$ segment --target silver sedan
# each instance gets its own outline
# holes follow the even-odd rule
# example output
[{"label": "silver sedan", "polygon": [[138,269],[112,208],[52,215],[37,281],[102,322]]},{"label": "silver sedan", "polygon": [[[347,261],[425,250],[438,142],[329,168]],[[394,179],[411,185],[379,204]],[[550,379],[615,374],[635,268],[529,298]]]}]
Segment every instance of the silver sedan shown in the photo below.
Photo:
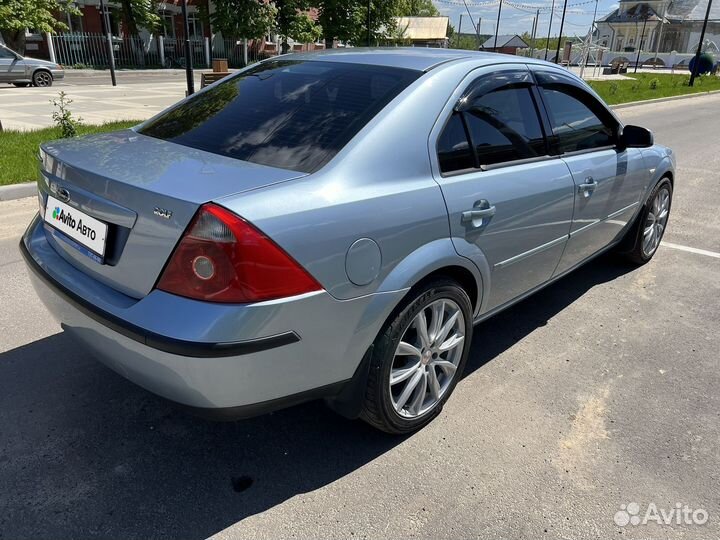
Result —
[{"label": "silver sedan", "polygon": [[155,393],[205,413],[244,416],[320,397],[347,417],[360,417],[385,432],[405,433],[421,428],[439,414],[463,374],[475,325],[556,280],[604,251],[616,250],[638,265],[647,263],[655,254],[667,225],[675,179],[675,156],[643,127],[624,125],[583,81],[557,65],[518,57],[467,51],[393,48],[289,55],[256,64],[199,92],[133,129],[42,145],[38,213],[20,243],[38,294],[65,329],[116,371]]},{"label": "silver sedan", "polygon": [[38,87],[47,87],[52,86],[53,81],[63,79],[65,74],[63,68],[59,65],[53,62],[23,56],[0,44],[0,83],[8,83],[20,87],[31,85]]}]

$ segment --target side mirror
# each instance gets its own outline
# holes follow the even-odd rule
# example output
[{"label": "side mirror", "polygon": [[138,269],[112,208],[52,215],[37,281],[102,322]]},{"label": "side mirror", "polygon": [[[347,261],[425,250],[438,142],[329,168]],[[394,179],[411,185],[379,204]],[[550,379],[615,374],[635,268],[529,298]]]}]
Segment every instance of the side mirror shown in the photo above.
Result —
[{"label": "side mirror", "polygon": [[619,135],[619,141],[621,148],[644,148],[651,147],[654,143],[654,138],[652,132],[645,128],[633,125],[626,125],[621,128]]}]

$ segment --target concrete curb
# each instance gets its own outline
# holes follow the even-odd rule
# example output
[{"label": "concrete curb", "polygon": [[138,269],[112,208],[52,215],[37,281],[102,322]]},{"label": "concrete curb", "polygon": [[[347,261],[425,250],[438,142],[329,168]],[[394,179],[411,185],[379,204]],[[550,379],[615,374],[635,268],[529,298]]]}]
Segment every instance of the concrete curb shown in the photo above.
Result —
[{"label": "concrete curb", "polygon": [[720,90],[715,90],[713,91],[699,92],[691,94],[687,94],[647,100],[645,100],[625,103],[609,106],[614,110],[627,108],[636,106],[652,104],[665,102],[711,95],[720,93]]},{"label": "concrete curb", "polygon": [[0,201],[5,201],[34,196],[37,191],[37,182],[28,182],[26,183],[9,185],[5,186],[0,186]]}]

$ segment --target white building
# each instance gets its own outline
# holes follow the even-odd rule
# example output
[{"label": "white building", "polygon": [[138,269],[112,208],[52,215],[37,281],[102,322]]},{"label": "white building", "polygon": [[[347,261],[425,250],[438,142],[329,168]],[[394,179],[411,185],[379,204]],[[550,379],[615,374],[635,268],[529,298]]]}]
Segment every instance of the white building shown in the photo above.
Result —
[{"label": "white building", "polygon": [[[619,7],[596,22],[598,30],[596,42],[614,52],[624,52],[633,57],[639,49],[646,52],[691,54],[695,52],[699,42],[703,22],[709,0],[653,0],[641,2],[634,0],[620,0]],[[711,9],[708,26],[706,32],[704,50],[716,52],[720,49],[720,1],[716,0]]]}]

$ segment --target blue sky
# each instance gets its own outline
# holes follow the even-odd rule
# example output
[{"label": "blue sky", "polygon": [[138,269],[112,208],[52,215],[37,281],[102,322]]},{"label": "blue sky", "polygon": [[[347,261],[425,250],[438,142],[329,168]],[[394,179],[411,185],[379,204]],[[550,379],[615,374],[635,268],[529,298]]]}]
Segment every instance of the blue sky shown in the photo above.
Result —
[{"label": "blue sky", "polygon": [[[541,8],[538,29],[538,37],[547,37],[552,0],[508,0],[527,9],[522,10],[504,3],[502,9],[499,34],[521,34],[526,31],[531,32],[535,8]],[[568,0],[568,7],[563,34],[584,37],[587,33],[592,22],[595,5],[594,0]],[[498,5],[486,5],[492,0],[466,0],[471,15],[476,24],[481,17],[480,34],[494,34],[497,19]],[[443,15],[449,16],[453,25],[457,31],[460,13],[463,13],[462,32],[467,33],[474,31],[462,0],[433,0],[434,4]],[[597,19],[618,7],[617,0],[598,0]],[[563,0],[556,0],[555,9],[555,16],[553,21],[551,35],[556,36],[559,31]]]}]

